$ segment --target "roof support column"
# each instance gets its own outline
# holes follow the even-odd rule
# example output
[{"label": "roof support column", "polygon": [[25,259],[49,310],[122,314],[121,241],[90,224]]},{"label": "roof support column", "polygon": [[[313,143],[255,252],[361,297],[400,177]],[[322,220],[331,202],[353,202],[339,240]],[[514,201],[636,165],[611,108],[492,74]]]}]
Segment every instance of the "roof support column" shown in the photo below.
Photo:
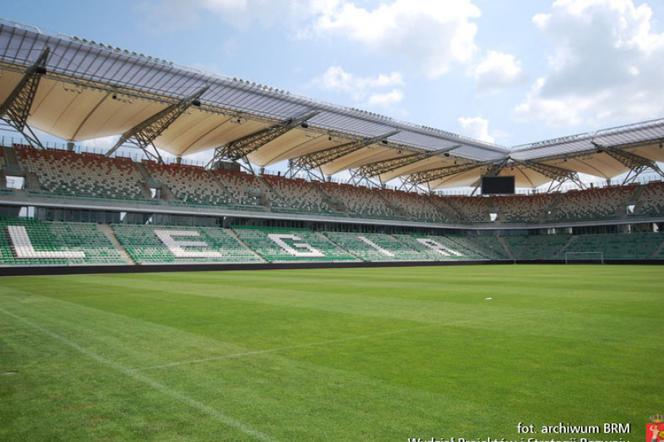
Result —
[{"label": "roof support column", "polygon": [[209,86],[205,86],[192,95],[183,99],[180,101],[171,105],[125,132],[116,143],[105,155],[109,157],[119,149],[125,143],[133,144],[144,152],[147,158],[163,164],[163,160],[153,141],[158,137],[187,110],[191,106],[200,106],[200,98],[207,90]]},{"label": "roof support column", "polygon": [[597,147],[597,151],[605,153],[628,168],[629,170],[622,184],[627,184],[635,182],[638,176],[649,169],[657,173],[660,177],[664,178],[664,173],[659,167],[655,161],[649,159],[625,150],[604,146],[601,145],[593,141],[592,144]]},{"label": "roof support column", "polygon": [[221,161],[226,160],[236,162],[243,159],[247,166],[241,165],[246,168],[250,169],[253,174],[253,169],[247,157],[251,153],[257,150],[263,146],[288,132],[298,126],[308,127],[306,122],[320,113],[319,111],[310,111],[299,117],[291,118],[233,141],[225,145],[219,146],[215,148],[213,157],[208,163],[206,167],[213,168]]},{"label": "roof support column", "polygon": [[0,118],[25,137],[29,145],[35,148],[45,149],[43,145],[31,128],[27,123],[30,112],[41,77],[46,73],[46,64],[50,51],[47,46],[42,52],[34,64],[27,68],[24,75],[14,89],[0,106]]},{"label": "roof support column", "polygon": [[372,144],[380,142],[387,143],[388,138],[400,132],[399,130],[394,130],[385,134],[370,138],[365,138],[325,149],[301,156],[294,160],[295,164],[302,168],[315,169],[361,149]]}]

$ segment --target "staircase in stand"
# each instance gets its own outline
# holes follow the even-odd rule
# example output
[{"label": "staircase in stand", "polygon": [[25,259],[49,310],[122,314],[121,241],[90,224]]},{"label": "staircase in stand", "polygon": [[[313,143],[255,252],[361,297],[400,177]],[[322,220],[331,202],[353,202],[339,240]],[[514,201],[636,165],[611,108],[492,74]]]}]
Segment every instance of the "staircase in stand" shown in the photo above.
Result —
[{"label": "staircase in stand", "polygon": [[98,224],[98,229],[107,237],[114,247],[120,254],[122,258],[126,263],[131,265],[135,264],[135,263],[119,242],[116,237],[110,225],[106,224]]}]

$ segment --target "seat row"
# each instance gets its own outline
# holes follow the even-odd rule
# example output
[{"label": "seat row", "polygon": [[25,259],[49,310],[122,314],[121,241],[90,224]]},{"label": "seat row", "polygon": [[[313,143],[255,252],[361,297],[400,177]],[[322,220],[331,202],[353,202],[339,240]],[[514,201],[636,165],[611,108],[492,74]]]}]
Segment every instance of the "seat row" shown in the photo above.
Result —
[{"label": "seat row", "polygon": [[[166,187],[171,192],[159,193],[161,199],[171,194],[176,203],[194,206],[201,205],[241,209],[264,210],[383,219],[394,219],[436,223],[468,224],[493,222],[510,223],[570,222],[640,216],[664,215],[664,183],[658,182],[642,185],[616,186],[548,194],[483,197],[426,195],[386,189],[374,189],[346,184],[314,182],[269,175],[258,176],[240,171],[208,170],[200,167],[180,165],[164,165],[149,161],[137,163],[125,158],[110,158],[100,155],[54,150],[38,150],[16,146],[17,157],[24,171],[36,180],[40,191],[71,197],[84,197],[139,200],[151,199],[150,186]],[[0,170],[5,166],[0,155]]]},{"label": "seat row", "polygon": [[240,226],[232,228],[116,224],[109,226],[86,223],[48,222],[22,218],[0,218],[0,265],[7,266],[125,264],[127,255],[136,265],[161,264],[293,262],[346,262],[515,260],[556,260],[600,256],[604,259],[638,260],[647,259],[664,259],[664,234],[656,233],[562,235],[514,235],[498,236],[494,234],[439,234],[315,231],[307,229]]}]

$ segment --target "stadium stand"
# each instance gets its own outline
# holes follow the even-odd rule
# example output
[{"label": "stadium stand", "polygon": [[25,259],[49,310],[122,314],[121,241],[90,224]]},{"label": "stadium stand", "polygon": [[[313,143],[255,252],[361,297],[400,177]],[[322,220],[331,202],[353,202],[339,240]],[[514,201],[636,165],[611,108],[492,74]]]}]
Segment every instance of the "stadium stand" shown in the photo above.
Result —
[{"label": "stadium stand", "polygon": [[372,189],[345,184],[341,184],[330,182],[321,184],[321,189],[333,199],[338,201],[342,201],[346,207],[350,215],[359,216],[369,218],[404,218],[406,217],[393,208],[389,206],[382,196],[383,191],[376,189]]},{"label": "stadium stand", "polygon": [[664,211],[664,182],[655,182],[644,186],[642,186],[638,201],[635,201],[635,205],[634,214],[646,216],[649,215],[661,215]]},{"label": "stadium stand", "polygon": [[460,214],[459,222],[476,223],[487,223],[491,221],[490,214],[496,212],[493,206],[494,198],[480,197],[453,196],[445,198],[446,204],[453,208],[454,211]]},{"label": "stadium stand", "polygon": [[143,264],[194,263],[253,263],[262,261],[258,256],[238,241],[230,230],[226,229],[206,227],[179,227],[144,225],[127,225],[117,224],[112,226],[118,240],[136,263]]},{"label": "stadium stand", "polygon": [[653,256],[662,242],[664,235],[657,233],[631,233],[629,234],[587,234],[574,236],[564,253],[568,255],[574,254],[574,259],[584,258],[584,253],[588,257],[592,257],[592,253],[600,253],[605,260],[609,259],[630,260],[654,258],[661,259],[661,256]]},{"label": "stadium stand", "polygon": [[341,261],[359,261],[356,257],[332,242],[321,233],[297,229],[259,227],[244,227],[233,229],[240,240],[269,262],[318,261],[336,262]]},{"label": "stadium stand", "polygon": [[549,210],[554,200],[550,195],[537,194],[530,196],[523,195],[505,196],[497,196],[497,221],[511,223],[525,223],[541,221],[549,216]]},{"label": "stadium stand", "polygon": [[511,250],[513,257],[520,260],[547,260],[564,259],[563,251],[573,237],[565,234],[559,234],[555,235],[514,235],[506,236],[505,238]]},{"label": "stadium stand", "polygon": [[166,165],[158,164],[152,161],[143,161],[152,178],[168,187],[178,200],[185,204],[221,206],[236,208],[265,209],[262,205],[261,196],[264,192],[264,188],[256,177],[245,173],[219,170],[207,170],[201,167],[195,166],[170,164]]},{"label": "stadium stand", "polygon": [[[446,220],[443,214],[431,201],[429,197],[417,193],[392,190],[388,190],[381,191],[383,198],[394,207],[396,207],[408,219],[412,219],[420,221],[435,222],[445,222]],[[448,217],[447,220],[453,221],[452,217]]]},{"label": "stadium stand", "polygon": [[481,235],[470,235],[466,236],[458,235],[449,236],[455,243],[471,251],[484,259],[501,260],[511,259],[499,237],[494,234],[485,234]]},{"label": "stadium stand", "polygon": [[420,235],[410,234],[399,234],[394,236],[400,241],[427,258],[427,260],[442,261],[468,260],[481,259],[485,258],[480,254],[445,236]]},{"label": "stadium stand", "polygon": [[400,241],[392,235],[377,233],[337,232],[325,232],[325,234],[330,240],[359,258],[365,261],[426,261],[431,260],[427,253],[416,250],[405,243]]},{"label": "stadium stand", "polygon": [[102,264],[107,265],[126,264],[118,251],[113,246],[107,237],[98,229],[97,225],[88,223],[77,223],[45,222],[23,218],[0,218],[0,265],[95,265]]},{"label": "stadium stand", "polygon": [[636,189],[637,185],[630,185],[628,186],[616,186],[605,188],[580,190],[573,190],[565,193],[560,204],[552,211],[552,218],[558,221],[564,221],[613,218],[626,216],[626,209],[632,195]]},{"label": "stadium stand", "polygon": [[252,210],[399,220],[449,224],[504,223],[535,224],[545,222],[570,222],[619,219],[631,216],[660,216],[664,214],[664,183],[658,182],[577,190],[561,193],[488,197],[482,196],[449,196],[429,195],[386,189],[374,189],[346,184],[313,182],[271,175],[256,176],[245,172],[220,169],[210,170],[195,166],[171,164],[163,165],[148,160],[137,164],[126,158],[109,158],[100,155],[59,150],[37,150],[26,147],[0,148],[0,169],[8,168],[5,149],[17,154],[19,165],[26,178],[26,190],[47,192],[62,196],[78,196],[113,199],[147,200],[152,198],[148,184],[158,183],[168,188],[173,196],[173,204],[196,206],[200,205]]},{"label": "stadium stand", "polygon": [[122,224],[101,224],[41,221],[24,218],[0,218],[0,265],[7,266],[111,264],[127,264],[130,257],[136,264],[250,263],[271,262],[348,262],[357,261],[376,262],[399,261],[550,260],[566,261],[587,260],[664,260],[664,234],[648,232],[591,234],[540,234],[499,236],[495,234],[469,235],[461,234],[439,235],[314,231],[307,229],[244,226],[227,229],[216,227],[192,227]]},{"label": "stadium stand", "polygon": [[288,179],[283,177],[271,175],[263,175],[262,178],[270,187],[269,198],[272,210],[278,211],[320,213],[334,213],[326,200],[326,196],[321,192],[315,184],[306,181],[302,179]]},{"label": "stadium stand", "polygon": [[141,184],[142,177],[136,168],[132,160],[124,158],[109,158],[99,155],[85,153],[79,154],[72,152],[56,150],[38,150],[26,148],[17,148],[17,152],[21,166],[29,173],[33,173],[38,179],[42,190],[60,195],[73,196],[80,196],[115,199],[150,199],[149,190]]}]

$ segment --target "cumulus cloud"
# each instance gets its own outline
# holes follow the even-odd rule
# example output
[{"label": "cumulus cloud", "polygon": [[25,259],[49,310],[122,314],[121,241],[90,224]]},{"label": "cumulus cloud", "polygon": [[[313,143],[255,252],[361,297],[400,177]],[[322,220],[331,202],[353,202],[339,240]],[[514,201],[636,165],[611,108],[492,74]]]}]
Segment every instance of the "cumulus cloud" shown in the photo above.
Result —
[{"label": "cumulus cloud", "polygon": [[401,102],[403,98],[403,91],[396,89],[390,91],[385,93],[379,93],[373,94],[369,97],[368,102],[369,105],[379,107],[387,107],[397,103]]},{"label": "cumulus cloud", "polygon": [[348,1],[330,1],[318,3],[318,8],[311,11],[316,17],[310,31],[316,35],[321,35],[345,38],[351,41],[359,43],[373,50],[396,57],[404,57],[418,66],[430,77],[437,77],[447,72],[454,63],[469,63],[477,50],[475,39],[478,25],[473,21],[481,15],[480,9],[469,0],[460,0],[453,2],[433,2],[426,0],[395,0],[370,9],[366,9]]},{"label": "cumulus cloud", "polygon": [[489,132],[489,121],[482,117],[476,116],[478,117],[460,117],[457,121],[462,130],[460,131],[465,135],[480,140],[492,143],[495,142],[495,138]]},{"label": "cumulus cloud", "polygon": [[[355,102],[365,102],[371,106],[386,107],[399,102],[403,99],[403,92],[401,88],[404,84],[402,76],[399,72],[394,72],[363,77],[348,72],[339,66],[331,66],[320,76],[313,81],[314,85],[329,90],[346,94]],[[391,88],[388,92],[384,90]]]},{"label": "cumulus cloud", "polygon": [[549,72],[535,81],[524,100],[516,108],[516,116],[524,120],[539,120],[553,126],[564,126],[656,117],[664,113],[664,90],[661,86],[661,73],[664,68],[664,34],[653,31],[653,12],[647,3],[636,6],[632,0],[556,0],[549,12],[533,16],[533,24],[553,41],[554,50],[548,61]]},{"label": "cumulus cloud", "polygon": [[479,89],[483,91],[495,92],[518,83],[523,80],[524,76],[520,61],[514,55],[498,51],[490,50],[485,56],[472,70],[472,74],[476,81]]},{"label": "cumulus cloud", "polygon": [[137,8],[145,17],[151,29],[158,32],[166,30],[170,31],[186,29],[196,25],[204,14],[213,14],[223,20],[225,24],[240,28],[246,27],[253,24],[269,25],[282,22],[286,19],[299,16],[297,11],[305,9],[309,15],[318,8],[300,8],[299,2],[295,0],[191,0],[187,1],[175,0],[157,0],[138,3]]}]

